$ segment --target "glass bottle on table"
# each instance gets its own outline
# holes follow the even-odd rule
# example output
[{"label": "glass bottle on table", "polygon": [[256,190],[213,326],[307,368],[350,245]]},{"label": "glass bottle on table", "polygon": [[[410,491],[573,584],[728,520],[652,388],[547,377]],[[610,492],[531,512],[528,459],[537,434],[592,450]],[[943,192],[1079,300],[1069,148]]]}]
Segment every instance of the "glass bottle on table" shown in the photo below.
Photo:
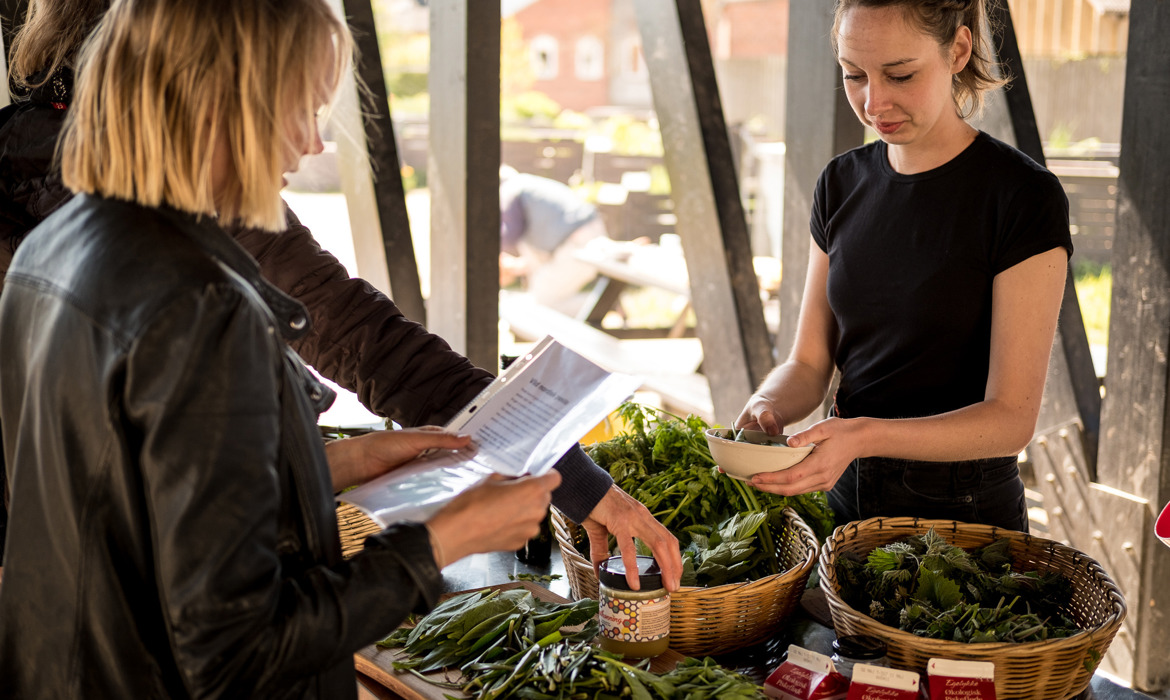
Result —
[{"label": "glass bottle on table", "polygon": [[887,651],[887,646],[885,642],[873,636],[861,635],[848,635],[839,637],[833,641],[832,646],[833,653],[831,659],[835,669],[839,673],[851,679],[853,674],[853,669],[856,664],[865,664],[874,666],[889,667],[886,657]]}]

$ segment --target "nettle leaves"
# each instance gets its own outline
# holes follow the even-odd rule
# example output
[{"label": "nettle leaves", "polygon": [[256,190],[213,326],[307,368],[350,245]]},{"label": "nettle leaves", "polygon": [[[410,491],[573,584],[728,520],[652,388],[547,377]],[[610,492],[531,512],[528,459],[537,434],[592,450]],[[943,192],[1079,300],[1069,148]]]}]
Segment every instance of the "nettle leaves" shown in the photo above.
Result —
[{"label": "nettle leaves", "polygon": [[1058,572],[1014,571],[1009,539],[1001,539],[972,552],[953,545],[933,530],[874,549],[865,559],[847,551],[836,559],[836,572],[841,595],[855,609],[864,611],[880,622],[925,637],[964,642],[1027,642],[1068,636],[1080,630],[1066,613],[1072,592],[1071,582]]}]

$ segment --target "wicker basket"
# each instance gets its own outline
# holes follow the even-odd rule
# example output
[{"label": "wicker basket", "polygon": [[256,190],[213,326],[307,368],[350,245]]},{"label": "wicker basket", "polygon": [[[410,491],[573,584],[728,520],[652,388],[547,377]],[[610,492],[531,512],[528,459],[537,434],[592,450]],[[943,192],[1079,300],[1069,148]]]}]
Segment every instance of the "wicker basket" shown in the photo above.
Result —
[{"label": "wicker basket", "polygon": [[[779,563],[783,572],[751,582],[729,584],[713,587],[684,587],[671,595],[671,621],[670,648],[686,655],[718,655],[770,639],[791,614],[801,597],[816,560],[818,543],[811,529],[791,508],[784,509],[784,529],[776,535]],[[599,594],[598,580],[591,563],[579,553],[574,544],[574,536],[581,528],[554,508],[552,518],[554,535],[560,548],[571,590],[576,598],[597,598]]]},{"label": "wicker basket", "polygon": [[[1120,590],[1096,561],[1082,553],[1060,543],[994,527],[949,521],[908,518],[876,518],[840,525],[822,546],[819,568],[821,586],[824,590],[838,635],[854,634],[871,635],[887,641],[889,662],[894,666],[925,673],[927,662],[931,657],[994,662],[996,695],[999,700],[1042,700],[1070,698],[1085,689],[1126,615],[1126,606]],[[1073,593],[1068,615],[1086,631],[1064,638],[1025,643],[967,643],[925,638],[885,625],[851,608],[839,597],[835,563],[843,552],[853,552],[863,557],[876,548],[903,538],[928,532],[932,528],[954,545],[970,550],[1004,537],[1011,541],[1010,549],[1017,571],[1058,571],[1072,581]]]},{"label": "wicker basket", "polygon": [[374,521],[357,508],[347,503],[340,503],[336,510],[343,557],[347,559],[352,557],[363,549],[365,539],[370,535],[380,532],[382,528]]}]

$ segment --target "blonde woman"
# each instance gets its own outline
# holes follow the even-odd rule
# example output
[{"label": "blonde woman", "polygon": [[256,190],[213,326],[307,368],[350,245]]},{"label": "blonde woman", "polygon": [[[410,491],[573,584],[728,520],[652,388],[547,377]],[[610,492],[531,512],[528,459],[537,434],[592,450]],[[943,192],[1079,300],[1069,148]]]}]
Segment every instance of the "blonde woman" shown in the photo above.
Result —
[{"label": "blonde woman", "polygon": [[[311,232],[287,211],[288,228],[279,232],[238,225],[227,225],[228,232],[259,263],[261,276],[306,306],[311,323],[305,332],[287,340],[300,356],[324,376],[356,394],[370,411],[408,427],[445,423],[492,381],[493,375],[454,351],[443,339],[402,314],[393,301],[359,278],[352,278],[337,259],[318,245]],[[11,257],[27,233],[72,196],[53,161],[56,144],[74,97],[74,67],[83,41],[107,10],[111,0],[30,0],[27,19],[13,42],[10,74],[17,87],[14,103],[0,113],[0,288]],[[634,554],[634,536],[650,545],[663,569],[668,588],[676,588],[682,570],[678,542],[644,507],[617,487],[607,473],[592,463],[580,448],[573,447],[556,465],[564,480],[553,496],[554,505],[589,531],[595,562],[608,556],[607,541],[611,533],[623,551]],[[0,555],[3,550],[5,514],[4,499],[0,498]]]},{"label": "blonde woman", "polygon": [[79,194],[28,235],[13,260],[0,302],[0,413],[12,508],[0,605],[0,696],[23,698],[342,698],[356,695],[352,653],[393,629],[408,612],[429,609],[441,588],[439,567],[468,553],[516,548],[536,532],[559,476],[488,483],[457,498],[425,525],[398,525],[371,537],[363,553],[341,561],[332,493],[393,467],[425,449],[462,447],[467,438],[426,430],[398,431],[322,445],[314,423],[324,392],[283,343],[308,327],[305,308],[261,279],[255,263],[220,226],[237,222],[275,232],[285,226],[280,179],[303,155],[321,149],[315,120],[343,72],[350,49],[347,31],[322,0],[287,0],[277,3],[230,0],[118,0],[81,56],[77,88],[61,146],[63,182]]},{"label": "blonde woman", "polygon": [[833,159],[817,182],[811,220],[812,244],[806,286],[793,351],[749,400],[737,422],[738,427],[760,427],[774,434],[811,413],[824,399],[835,369],[842,374],[832,416],[789,438],[790,446],[817,444],[811,455],[793,469],[753,477],[757,488],[786,495],[825,489],[840,522],[876,516],[913,516],[983,523],[1026,531],[1029,523],[1016,459],[1035,429],[1072,246],[1066,197],[1057,178],[1023,154],[971,126],[964,118],[981,106],[984,93],[998,85],[988,44],[985,0],[838,0],[832,37],[846,94],[859,120],[877,132],[879,140]]}]

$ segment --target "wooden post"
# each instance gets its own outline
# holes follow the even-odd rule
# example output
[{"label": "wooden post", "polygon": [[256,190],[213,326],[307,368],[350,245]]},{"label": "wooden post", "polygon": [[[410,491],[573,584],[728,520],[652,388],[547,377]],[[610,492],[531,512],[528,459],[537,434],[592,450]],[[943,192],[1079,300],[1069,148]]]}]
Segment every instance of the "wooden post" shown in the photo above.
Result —
[{"label": "wooden post", "polygon": [[1145,519],[1134,518],[1141,530],[1113,521],[1105,531],[1114,542],[1130,541],[1136,549],[1137,587],[1125,592],[1136,636],[1131,681],[1136,688],[1151,691],[1170,686],[1170,585],[1170,551],[1152,536],[1151,518],[1170,498],[1170,371],[1166,355],[1170,344],[1170,209],[1166,204],[1165,184],[1170,181],[1170,126],[1164,118],[1170,108],[1170,75],[1166,74],[1164,37],[1170,32],[1170,5],[1160,0],[1134,0],[1131,4],[1122,128],[1116,233],[1113,251],[1113,283],[1108,355],[1108,371],[1098,472],[1099,482],[1147,501]]},{"label": "wooden post", "polygon": [[361,189],[372,193],[373,216],[353,227],[355,252],[360,251],[367,254],[357,256],[359,268],[369,255],[383,259],[387,271],[390,295],[406,316],[425,325],[426,316],[406,205],[398,157],[371,0],[344,0],[347,20],[356,44],[358,60],[355,70],[365,88],[359,95],[362,132],[364,137],[368,167],[361,172],[363,177],[371,177],[370,181],[361,183]]},{"label": "wooden post", "polygon": [[0,42],[3,46],[3,54],[5,70],[4,92],[7,93],[7,74],[6,67],[10,61],[10,55],[11,41],[13,37],[23,23],[27,13],[28,0],[0,0]]},{"label": "wooden post", "polygon": [[[357,275],[388,296],[392,296],[389,276],[382,239],[373,174],[365,130],[366,124],[362,114],[362,103],[355,70],[343,78],[330,121],[343,135],[338,140],[338,167],[341,189],[344,194],[354,250]],[[345,15],[341,0],[327,0],[340,17]]]},{"label": "wooden post", "polygon": [[7,106],[10,102],[8,74],[8,66],[10,62],[10,50],[13,36],[22,24],[27,13],[28,0],[0,0],[0,77],[4,78],[0,86],[0,107]]},{"label": "wooden post", "polygon": [[749,234],[740,197],[735,164],[720,99],[700,0],[636,0],[635,5],[652,91],[663,140],[665,157],[691,288],[691,296],[705,358],[703,370],[709,382],[716,420],[727,425],[735,420],[752,391],[764,377],[773,363],[752,256]]},{"label": "wooden post", "polygon": [[[1101,398],[1070,266],[1068,271],[1059,320],[1059,340],[1053,354],[1048,393],[1061,392],[1072,398],[1071,404],[1061,412],[1076,411],[1073,415],[1081,421],[1088,480],[1095,480],[1100,421]],[[990,20],[997,33],[992,44],[999,48],[998,59],[1011,81],[1004,93],[1010,115],[1017,148],[1042,165],[1046,164],[1010,10],[1004,3],[992,3]],[[1065,383],[1062,387],[1051,386],[1056,382]]]},{"label": "wooden post", "polygon": [[498,262],[500,246],[499,177],[500,154],[499,119],[500,91],[500,0],[430,0],[430,140],[428,178],[431,200],[431,290],[429,306],[430,328],[478,366],[492,372],[498,371]]},{"label": "wooden post", "polygon": [[[841,72],[832,50],[829,37],[833,21],[833,3],[822,0],[790,0],[786,113],[784,209],[783,233],[781,249],[780,322],[776,342],[779,361],[785,361],[794,341],[807,272],[811,238],[809,225],[814,187],[820,172],[834,156],[863,144],[864,128],[852,110],[842,87]],[[815,414],[800,425],[805,425],[823,417]]]}]

